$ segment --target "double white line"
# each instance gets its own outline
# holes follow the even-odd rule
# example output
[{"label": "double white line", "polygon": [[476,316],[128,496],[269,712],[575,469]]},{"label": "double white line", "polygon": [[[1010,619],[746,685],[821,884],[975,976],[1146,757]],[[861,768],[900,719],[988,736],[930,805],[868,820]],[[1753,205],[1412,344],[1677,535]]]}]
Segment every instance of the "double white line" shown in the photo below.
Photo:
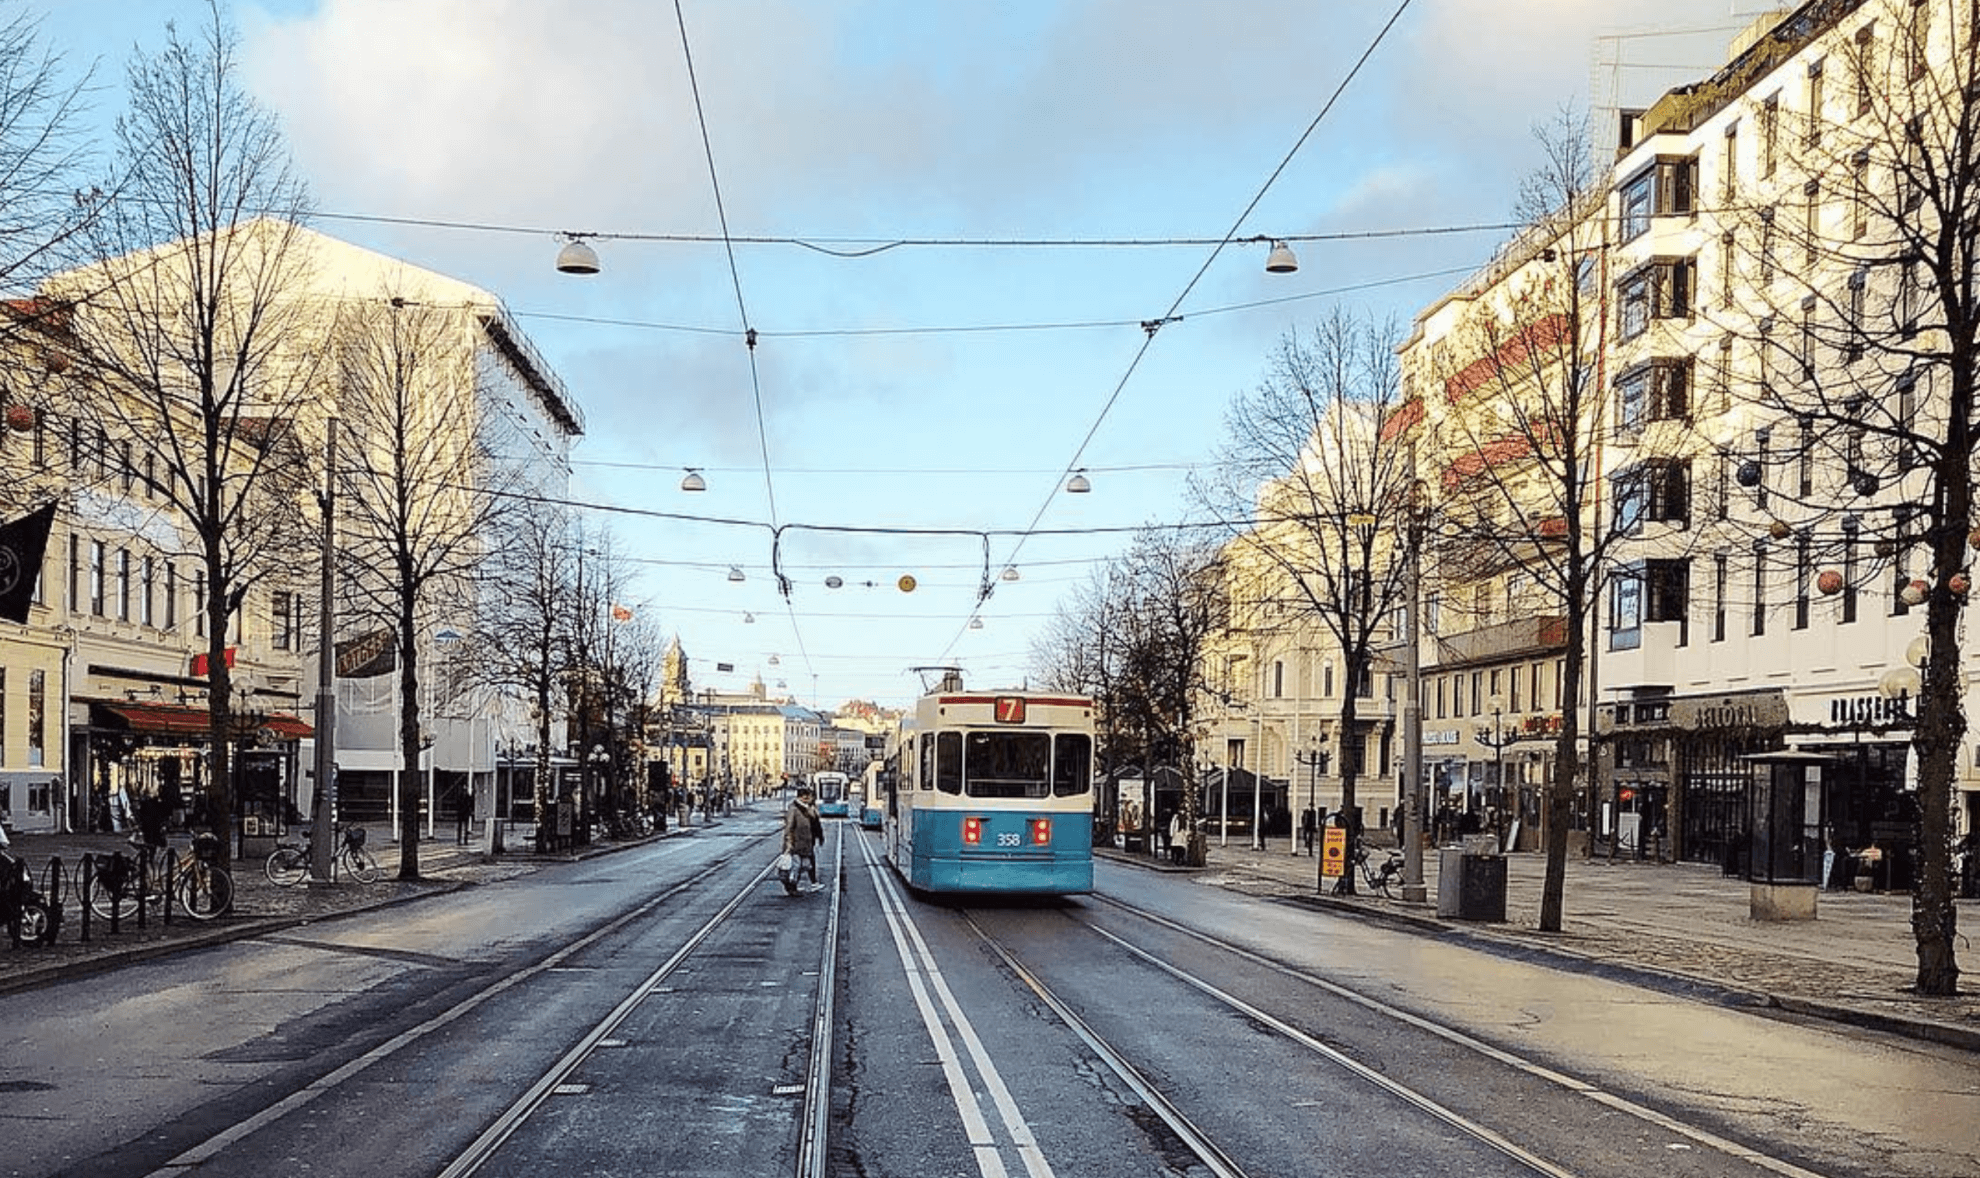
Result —
[{"label": "double white line", "polygon": [[[1005,1149],[1014,1150],[1029,1178],[1053,1178],[1053,1172],[996,1067],[944,979],[941,968],[907,912],[896,879],[876,860],[869,840],[858,840],[917,1008],[940,1061],[950,1094],[964,1125],[974,1157],[984,1178],[1008,1178]],[[964,1052],[998,1114],[1007,1140],[1001,1142],[986,1115],[963,1061]]]}]

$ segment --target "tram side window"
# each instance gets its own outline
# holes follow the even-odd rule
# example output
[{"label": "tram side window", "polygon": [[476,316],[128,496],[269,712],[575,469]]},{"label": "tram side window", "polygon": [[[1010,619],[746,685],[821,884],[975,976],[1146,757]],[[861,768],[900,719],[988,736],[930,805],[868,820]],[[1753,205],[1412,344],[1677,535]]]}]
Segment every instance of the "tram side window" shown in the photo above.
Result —
[{"label": "tram side window", "polygon": [[1091,738],[1084,734],[1060,734],[1056,739],[1056,750],[1053,769],[1053,794],[1059,797],[1077,796],[1089,792],[1091,781]]},{"label": "tram side window", "polygon": [[934,788],[934,733],[924,733],[919,738],[919,753],[916,778],[917,789],[926,790]]},{"label": "tram side window", "polygon": [[963,785],[962,733],[953,731],[936,733],[934,779],[936,789],[944,793],[961,794]]}]

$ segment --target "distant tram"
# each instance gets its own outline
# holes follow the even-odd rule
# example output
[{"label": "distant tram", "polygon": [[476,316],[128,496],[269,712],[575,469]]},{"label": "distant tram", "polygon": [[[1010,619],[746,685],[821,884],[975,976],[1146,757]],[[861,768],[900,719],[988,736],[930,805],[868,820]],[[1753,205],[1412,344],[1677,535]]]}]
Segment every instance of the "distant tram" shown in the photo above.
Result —
[{"label": "distant tram", "polygon": [[849,812],[849,800],[848,796],[849,778],[845,773],[833,771],[820,771],[812,774],[810,780],[821,817],[846,817]]},{"label": "distant tram", "polygon": [[973,693],[949,689],[923,696],[889,740],[886,769],[876,776],[883,796],[885,853],[893,868],[915,889],[939,893],[1073,894],[1091,892],[1093,880],[1093,704],[1089,698],[1055,693]]}]

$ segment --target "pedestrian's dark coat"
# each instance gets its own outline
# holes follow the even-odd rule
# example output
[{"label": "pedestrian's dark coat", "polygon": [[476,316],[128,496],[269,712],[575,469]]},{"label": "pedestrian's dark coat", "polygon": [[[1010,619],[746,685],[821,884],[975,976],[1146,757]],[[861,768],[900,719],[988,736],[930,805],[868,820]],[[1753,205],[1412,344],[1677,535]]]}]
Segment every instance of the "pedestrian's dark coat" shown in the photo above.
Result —
[{"label": "pedestrian's dark coat", "polygon": [[783,840],[784,849],[800,857],[810,857],[816,844],[823,841],[823,831],[819,813],[809,798],[801,797],[793,801],[784,817]]}]

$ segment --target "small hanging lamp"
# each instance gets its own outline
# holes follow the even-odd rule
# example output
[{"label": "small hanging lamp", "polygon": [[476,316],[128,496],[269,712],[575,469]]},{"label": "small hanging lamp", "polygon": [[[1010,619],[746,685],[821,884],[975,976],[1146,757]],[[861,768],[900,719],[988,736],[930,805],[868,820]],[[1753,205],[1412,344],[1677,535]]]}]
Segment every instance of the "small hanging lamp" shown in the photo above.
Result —
[{"label": "small hanging lamp", "polygon": [[1295,254],[1283,241],[1273,239],[1265,268],[1268,273],[1280,274],[1297,272],[1298,266]]},{"label": "small hanging lamp", "polygon": [[1000,579],[1006,582],[1014,582],[1020,579],[1019,571],[1013,566],[1006,566],[1002,571],[1000,575]]},{"label": "small hanging lamp", "polygon": [[1088,493],[1092,490],[1090,481],[1084,473],[1084,467],[1073,473],[1065,485],[1065,491],[1069,493],[1080,494]]},{"label": "small hanging lamp", "polygon": [[731,566],[727,575],[728,582],[737,583],[742,582],[746,579],[741,569],[737,566]]},{"label": "small hanging lamp", "polygon": [[591,275],[600,272],[600,263],[597,253],[581,237],[571,236],[561,249],[556,260],[556,269],[561,273],[577,275]]},{"label": "small hanging lamp", "polygon": [[980,617],[971,617],[968,628],[974,630],[979,630],[985,627],[983,621]]},{"label": "small hanging lamp", "polygon": [[680,489],[685,492],[704,492],[707,488],[706,480],[696,468],[686,468],[686,474],[680,484]]}]

